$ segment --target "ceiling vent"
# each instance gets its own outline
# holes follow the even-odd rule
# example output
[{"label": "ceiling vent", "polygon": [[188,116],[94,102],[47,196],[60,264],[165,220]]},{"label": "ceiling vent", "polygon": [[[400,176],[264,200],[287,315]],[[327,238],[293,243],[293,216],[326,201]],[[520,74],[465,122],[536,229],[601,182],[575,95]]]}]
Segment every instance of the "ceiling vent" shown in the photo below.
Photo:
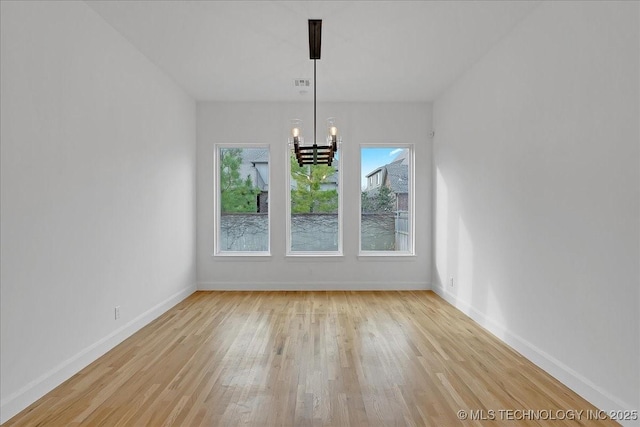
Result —
[{"label": "ceiling vent", "polygon": [[294,87],[297,88],[301,89],[305,88],[309,88],[311,84],[309,78],[297,78],[295,79],[294,80]]}]

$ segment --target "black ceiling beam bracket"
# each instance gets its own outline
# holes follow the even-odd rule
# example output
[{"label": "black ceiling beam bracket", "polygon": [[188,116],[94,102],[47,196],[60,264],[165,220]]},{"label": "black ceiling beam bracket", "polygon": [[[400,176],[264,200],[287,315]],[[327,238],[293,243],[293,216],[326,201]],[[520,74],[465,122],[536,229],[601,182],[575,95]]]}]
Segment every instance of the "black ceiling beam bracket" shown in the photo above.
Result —
[{"label": "black ceiling beam bracket", "polygon": [[310,59],[315,60],[319,60],[321,56],[321,42],[322,24],[322,20],[318,19],[308,19],[309,39]]}]

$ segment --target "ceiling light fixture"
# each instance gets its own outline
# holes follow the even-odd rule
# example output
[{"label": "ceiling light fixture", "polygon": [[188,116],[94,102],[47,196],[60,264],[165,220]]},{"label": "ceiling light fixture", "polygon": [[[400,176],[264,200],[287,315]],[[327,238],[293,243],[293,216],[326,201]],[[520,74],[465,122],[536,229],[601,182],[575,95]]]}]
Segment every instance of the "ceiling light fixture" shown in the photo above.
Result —
[{"label": "ceiling light fixture", "polygon": [[288,141],[293,151],[300,166],[308,164],[316,165],[321,164],[331,165],[341,140],[337,133],[337,129],[334,118],[327,119],[327,145],[317,145],[316,138],[316,107],[317,103],[316,98],[316,61],[320,59],[321,45],[321,36],[322,20],[314,19],[308,19],[310,57],[314,62],[314,75],[313,79],[314,103],[313,145],[305,145],[302,135],[302,120],[298,119],[292,120],[291,136]]}]

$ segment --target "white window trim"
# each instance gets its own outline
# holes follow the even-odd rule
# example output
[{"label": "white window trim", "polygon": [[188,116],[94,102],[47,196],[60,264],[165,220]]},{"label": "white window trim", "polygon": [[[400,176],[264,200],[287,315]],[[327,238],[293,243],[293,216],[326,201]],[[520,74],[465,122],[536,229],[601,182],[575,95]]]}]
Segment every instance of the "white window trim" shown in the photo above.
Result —
[{"label": "white window trim", "polygon": [[[361,197],[359,193],[358,204],[358,257],[415,257],[415,144],[411,143],[374,143],[370,144],[360,144],[359,151],[359,177],[362,177],[362,148],[404,148],[409,149],[409,167],[410,171],[409,176],[410,181],[408,187],[409,191],[408,204],[408,211],[410,216],[409,223],[409,244],[410,250],[406,251],[371,251],[363,250],[361,246],[362,242]],[[361,181],[359,181],[359,185],[360,193],[362,192]]]},{"label": "white window trim", "polygon": [[[268,176],[269,182],[269,193],[271,193],[272,181],[271,154],[271,147],[269,144],[251,143],[214,143],[214,150],[213,175],[214,190],[213,204],[214,210],[214,250],[212,255],[218,257],[264,257],[271,256],[271,229],[272,223],[271,206],[269,205],[268,214],[268,221],[267,251],[225,251],[220,248],[220,243],[219,239],[220,235],[221,215],[220,206],[221,208],[219,177],[220,158],[219,153],[221,148],[259,148],[268,150],[269,162]],[[269,194],[269,199],[271,199],[271,194]]]},{"label": "white window trim", "polygon": [[290,162],[291,150],[288,145],[285,151],[286,159],[286,170],[285,174],[286,178],[286,249],[285,257],[343,257],[343,177],[344,161],[343,150],[338,149],[339,156],[338,183],[338,249],[335,251],[291,251],[291,166]]}]

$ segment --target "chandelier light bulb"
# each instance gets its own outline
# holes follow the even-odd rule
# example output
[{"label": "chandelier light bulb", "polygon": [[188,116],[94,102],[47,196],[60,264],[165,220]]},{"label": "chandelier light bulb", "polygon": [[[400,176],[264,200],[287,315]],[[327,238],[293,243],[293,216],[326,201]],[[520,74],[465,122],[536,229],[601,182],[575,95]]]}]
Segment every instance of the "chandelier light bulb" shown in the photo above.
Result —
[{"label": "chandelier light bulb", "polygon": [[327,119],[327,124],[329,132],[329,134],[331,137],[335,137],[337,134],[337,128],[335,124],[335,118],[331,117]]},{"label": "chandelier light bulb", "polygon": [[291,137],[289,142],[297,145],[301,143],[302,141],[302,136],[301,138],[302,130],[302,120],[298,119],[292,119],[291,122]]},{"label": "chandelier light bulb", "polygon": [[337,133],[337,128],[335,124],[335,118],[331,117],[327,119],[327,123],[328,131],[327,141],[333,151],[337,151],[337,144],[338,140]]}]

